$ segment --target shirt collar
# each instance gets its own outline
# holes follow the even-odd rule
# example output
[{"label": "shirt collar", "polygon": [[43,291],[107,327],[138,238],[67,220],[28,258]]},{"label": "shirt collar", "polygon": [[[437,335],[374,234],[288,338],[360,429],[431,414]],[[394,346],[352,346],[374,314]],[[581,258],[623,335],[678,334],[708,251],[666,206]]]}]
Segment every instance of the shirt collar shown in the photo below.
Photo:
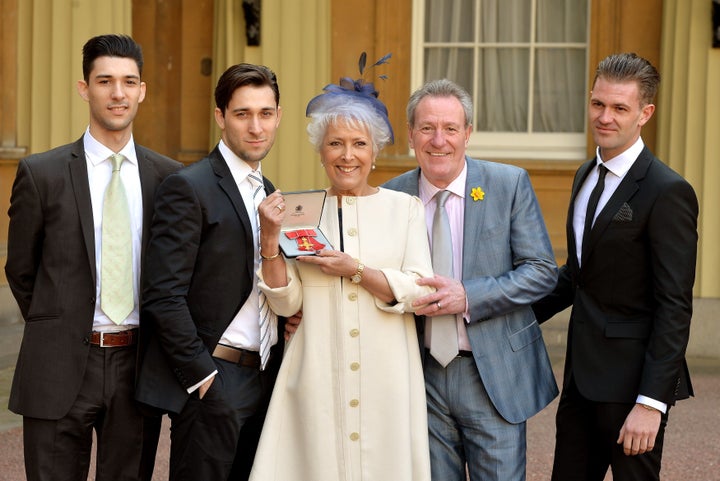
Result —
[{"label": "shirt collar", "polygon": [[[644,143],[639,136],[635,143],[625,151],[611,159],[604,160],[604,166],[617,177],[623,178],[630,169],[644,148]],[[596,146],[596,166],[603,162],[600,153],[600,148]]]},{"label": "shirt collar", "polygon": [[[83,145],[86,156],[94,166],[96,166],[108,159],[111,155],[115,153],[92,136],[88,126],[83,138]],[[129,140],[126,144],[118,153],[123,155],[128,161],[137,166],[137,157],[132,134]]]},{"label": "shirt collar", "polygon": [[[220,139],[218,146],[219,150],[226,162],[231,172],[237,183],[239,183],[246,179],[249,174],[253,171],[249,164],[243,160],[238,156]],[[261,167],[261,163],[259,163],[257,171],[262,177]]]},{"label": "shirt collar", "polygon": [[421,171],[419,186],[419,196],[425,206],[431,201],[438,191],[443,190],[447,190],[464,199],[465,195],[465,188],[467,176],[467,161],[465,161],[463,168],[459,175],[444,189],[440,189],[432,184]]}]

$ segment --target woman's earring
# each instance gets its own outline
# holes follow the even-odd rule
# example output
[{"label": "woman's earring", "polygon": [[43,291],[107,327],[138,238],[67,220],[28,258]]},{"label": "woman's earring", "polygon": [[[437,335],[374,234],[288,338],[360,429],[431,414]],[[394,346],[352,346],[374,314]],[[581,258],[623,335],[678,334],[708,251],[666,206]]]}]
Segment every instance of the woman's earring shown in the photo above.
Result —
[{"label": "woman's earring", "polygon": [[371,170],[375,170],[376,168],[376,164],[374,163],[372,163]]}]

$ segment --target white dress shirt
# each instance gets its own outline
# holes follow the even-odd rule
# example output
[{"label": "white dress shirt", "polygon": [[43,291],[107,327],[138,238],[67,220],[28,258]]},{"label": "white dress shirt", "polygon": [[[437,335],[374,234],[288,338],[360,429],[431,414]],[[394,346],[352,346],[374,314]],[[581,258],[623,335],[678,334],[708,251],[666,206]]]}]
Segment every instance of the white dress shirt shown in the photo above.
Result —
[{"label": "white dress shirt", "polygon": [[120,173],[127,197],[131,223],[134,305],[133,309],[121,325],[117,325],[101,310],[101,281],[100,277],[102,253],[102,216],[105,191],[112,177],[112,163],[109,158],[114,152],[92,137],[88,128],[84,134],[83,141],[86,159],[93,216],[94,230],[96,274],[96,299],[93,329],[99,331],[121,331],[139,326],[139,302],[140,256],[143,220],[142,193],[137,159],[133,136],[119,152],[127,159],[122,163]]}]

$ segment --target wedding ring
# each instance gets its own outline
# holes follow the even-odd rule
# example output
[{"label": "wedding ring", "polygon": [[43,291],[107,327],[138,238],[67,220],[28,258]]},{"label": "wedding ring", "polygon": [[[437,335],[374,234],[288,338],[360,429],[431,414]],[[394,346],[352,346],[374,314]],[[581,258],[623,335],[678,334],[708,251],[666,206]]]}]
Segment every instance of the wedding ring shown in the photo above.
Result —
[{"label": "wedding ring", "polygon": [[281,212],[285,209],[280,205],[276,205],[278,206],[274,206]]}]

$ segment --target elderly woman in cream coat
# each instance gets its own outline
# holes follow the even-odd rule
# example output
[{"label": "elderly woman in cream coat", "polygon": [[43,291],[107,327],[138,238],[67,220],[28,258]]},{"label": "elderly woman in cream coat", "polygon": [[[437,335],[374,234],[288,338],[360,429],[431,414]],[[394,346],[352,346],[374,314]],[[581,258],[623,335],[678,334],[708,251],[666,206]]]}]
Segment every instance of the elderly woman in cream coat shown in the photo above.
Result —
[{"label": "elderly woman in cream coat", "polygon": [[385,108],[371,84],[358,81],[345,92],[337,86],[312,100],[308,106],[310,140],[316,146],[330,182],[319,228],[333,245],[313,254],[286,260],[279,252],[279,237],[286,208],[280,191],[269,196],[260,207],[262,267],[260,287],[277,315],[290,316],[302,309],[304,318],[288,345],[273,393],[251,477],[254,481],[378,481],[426,481],[430,480],[425,393],[419,346],[411,301],[432,292],[416,284],[417,278],[433,276],[422,202],[416,197],[368,185],[368,178],[379,150],[393,139]]}]

